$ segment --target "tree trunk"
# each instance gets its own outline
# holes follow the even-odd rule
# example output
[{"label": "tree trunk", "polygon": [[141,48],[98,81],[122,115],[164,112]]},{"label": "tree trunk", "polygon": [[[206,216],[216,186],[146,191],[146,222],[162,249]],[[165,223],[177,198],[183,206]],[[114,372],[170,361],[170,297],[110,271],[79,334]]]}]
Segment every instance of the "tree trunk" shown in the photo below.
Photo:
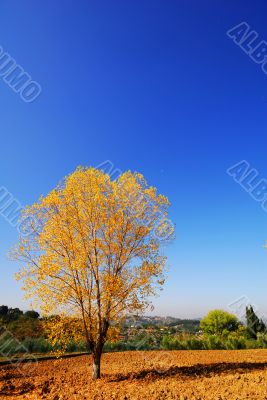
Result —
[{"label": "tree trunk", "polygon": [[99,335],[96,342],[93,344],[92,349],[92,357],[93,361],[92,370],[92,378],[93,380],[100,379],[101,372],[100,370],[101,358],[104,344],[107,333],[109,326],[109,322],[107,318],[104,318],[102,330],[100,325],[100,330]]},{"label": "tree trunk", "polygon": [[94,351],[93,353],[93,357],[92,374],[92,378],[93,380],[100,379],[100,367],[102,351],[98,349],[99,350]]}]

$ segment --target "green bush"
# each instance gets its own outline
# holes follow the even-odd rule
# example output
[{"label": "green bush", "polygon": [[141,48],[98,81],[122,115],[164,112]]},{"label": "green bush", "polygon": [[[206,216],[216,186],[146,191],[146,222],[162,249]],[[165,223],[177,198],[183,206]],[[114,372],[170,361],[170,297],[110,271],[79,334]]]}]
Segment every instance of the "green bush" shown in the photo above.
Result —
[{"label": "green bush", "polygon": [[52,345],[46,339],[42,338],[26,338],[23,342],[23,344],[30,354],[31,353],[47,353],[52,351],[53,349]]},{"label": "green bush", "polygon": [[70,342],[69,342],[67,347],[66,352],[70,353],[75,352],[83,352],[87,350],[86,347],[86,343],[84,342],[77,342],[73,340]]},{"label": "green bush", "polygon": [[136,345],[132,344],[128,342],[128,343],[121,341],[119,341],[114,343],[108,342],[106,342],[104,346],[104,352],[110,352],[123,351],[132,350],[136,350]]},{"label": "green bush", "polygon": [[185,350],[186,348],[186,342],[178,337],[164,336],[161,343],[161,348],[167,350]]},{"label": "green bush", "polygon": [[257,336],[257,343],[260,349],[261,348],[267,348],[267,337],[266,335],[262,333],[258,333]]},{"label": "green bush", "polygon": [[246,342],[245,338],[243,338],[229,337],[225,342],[225,348],[228,350],[245,349],[246,349]]},{"label": "green bush", "polygon": [[0,342],[1,356],[4,357],[8,357],[15,354],[27,352],[27,348],[24,347],[22,343],[15,339],[11,334],[7,333],[1,338]]},{"label": "green bush", "polygon": [[229,332],[237,331],[239,329],[240,323],[235,315],[229,313],[223,310],[216,309],[209,312],[200,322],[200,329],[205,333],[211,335],[219,335],[223,336]]},{"label": "green bush", "polygon": [[186,340],[186,345],[185,343],[186,349],[191,350],[199,350],[203,349],[203,341],[193,336]]},{"label": "green bush", "polygon": [[206,336],[204,340],[203,338],[203,349],[210,350],[220,350],[225,349],[223,342],[220,337],[213,335],[209,335],[211,336]]}]

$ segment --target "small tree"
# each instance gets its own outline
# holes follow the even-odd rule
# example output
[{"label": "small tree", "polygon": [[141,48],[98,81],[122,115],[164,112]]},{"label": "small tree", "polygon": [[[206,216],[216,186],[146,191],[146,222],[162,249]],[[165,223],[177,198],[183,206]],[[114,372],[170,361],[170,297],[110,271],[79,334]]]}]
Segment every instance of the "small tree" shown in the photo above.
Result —
[{"label": "small tree", "polygon": [[266,327],[261,318],[260,320],[254,311],[253,307],[251,305],[247,307],[246,308],[246,313],[247,329],[249,336],[254,339],[257,339],[257,333],[262,333],[266,332]]},{"label": "small tree", "polygon": [[200,322],[200,327],[203,332],[207,334],[219,335],[219,336],[225,333],[237,330],[240,324],[236,316],[227,312],[223,310],[211,310]]},{"label": "small tree", "polygon": [[4,320],[6,317],[8,313],[8,306],[3,305],[1,306],[0,307],[0,319]]},{"label": "small tree", "polygon": [[29,310],[25,312],[24,315],[26,318],[37,319],[38,319],[40,315],[39,314],[39,313],[33,310]]},{"label": "small tree", "polygon": [[165,257],[160,254],[161,238],[169,238],[173,233],[172,225],[168,223],[167,216],[169,204],[167,197],[158,194],[155,188],[149,187],[142,174],[126,172],[113,182],[108,175],[101,171],[93,168],[78,168],[74,173],[65,178],[64,182],[45,197],[41,197],[39,201],[26,209],[23,216],[24,220],[28,220],[32,231],[30,235],[22,237],[15,253],[15,258],[22,261],[24,266],[18,276],[24,280],[24,288],[29,295],[39,299],[44,311],[68,317],[81,319],[88,348],[93,354],[93,379],[100,378],[100,363],[103,347],[106,340],[111,321],[117,321],[127,313],[143,311],[149,304],[147,298],[155,293],[157,287],[163,284]]}]

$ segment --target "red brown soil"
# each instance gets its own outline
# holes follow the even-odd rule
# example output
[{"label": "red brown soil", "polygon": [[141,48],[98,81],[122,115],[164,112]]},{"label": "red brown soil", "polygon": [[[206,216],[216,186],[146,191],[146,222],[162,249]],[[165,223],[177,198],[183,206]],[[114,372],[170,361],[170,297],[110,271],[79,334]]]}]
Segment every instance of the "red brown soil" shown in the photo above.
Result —
[{"label": "red brown soil", "polygon": [[75,400],[87,399],[94,400],[142,400],[146,399],[153,400],[175,399],[180,400],[245,400],[262,400],[267,399],[267,350],[242,350],[240,351],[173,351],[137,352],[114,353],[104,354],[102,360],[102,378],[95,382],[91,380],[91,361],[90,356],[83,356],[58,360],[41,361],[36,364],[10,365],[0,367],[0,400],[20,399]]}]

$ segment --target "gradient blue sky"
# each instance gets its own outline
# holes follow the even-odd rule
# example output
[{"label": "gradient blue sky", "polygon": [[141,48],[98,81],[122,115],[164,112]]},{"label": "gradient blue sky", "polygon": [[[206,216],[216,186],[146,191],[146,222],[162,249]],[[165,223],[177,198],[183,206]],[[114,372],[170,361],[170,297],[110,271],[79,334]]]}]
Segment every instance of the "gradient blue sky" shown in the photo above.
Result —
[{"label": "gradient blue sky", "polygon": [[[189,317],[202,316],[209,308],[226,307],[244,294],[267,315],[266,279],[267,275],[267,251],[263,247],[267,234],[267,215],[255,201],[226,174],[227,167],[245,158],[266,179],[267,77],[257,65],[225,35],[227,30],[242,21],[246,21],[263,39],[267,40],[266,14],[267,6],[265,1],[158,0],[70,1],[2,1],[1,3],[0,45],[42,86],[42,94],[34,103],[26,104],[0,79],[1,140],[0,153],[0,186],[5,186],[24,204],[29,204],[52,189],[62,177],[74,170],[79,165],[96,165],[110,159],[118,169],[125,170],[130,169],[140,171],[172,201],[171,216],[176,224],[177,239],[167,250],[170,265],[169,278],[159,298],[154,301],[156,314]],[[19,266],[7,260],[6,253],[17,240],[17,231],[0,216],[0,303],[26,308],[19,285],[12,277]]]}]

